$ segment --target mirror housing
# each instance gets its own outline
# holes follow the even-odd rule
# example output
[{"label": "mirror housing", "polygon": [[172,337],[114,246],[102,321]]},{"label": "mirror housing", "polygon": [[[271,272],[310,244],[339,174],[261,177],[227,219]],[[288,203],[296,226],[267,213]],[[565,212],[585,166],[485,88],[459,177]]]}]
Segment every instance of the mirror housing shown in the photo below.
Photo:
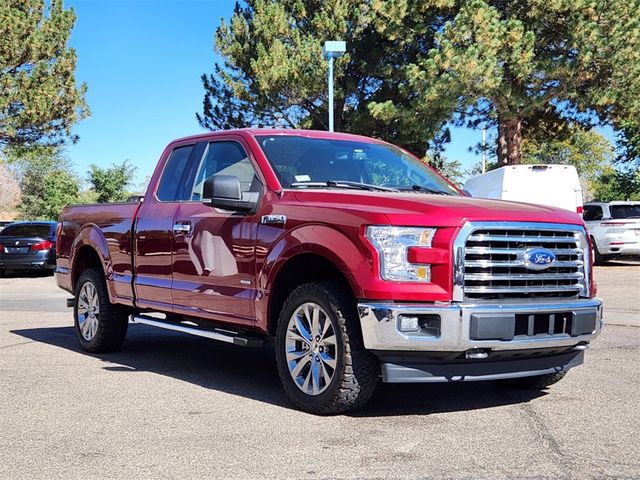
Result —
[{"label": "mirror housing", "polygon": [[248,212],[252,210],[255,206],[256,202],[252,201],[243,201],[240,181],[237,176],[227,175],[213,175],[204,180],[203,188],[202,203],[215,207],[233,211]]}]

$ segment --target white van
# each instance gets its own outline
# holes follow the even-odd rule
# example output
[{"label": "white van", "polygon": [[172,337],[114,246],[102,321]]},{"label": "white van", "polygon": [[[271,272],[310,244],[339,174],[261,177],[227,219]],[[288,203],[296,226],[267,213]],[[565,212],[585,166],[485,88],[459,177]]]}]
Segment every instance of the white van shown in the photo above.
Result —
[{"label": "white van", "polygon": [[464,187],[473,197],[517,201],[558,207],[581,214],[583,210],[582,190],[577,172],[574,166],[552,164],[554,165],[521,165],[505,166],[471,178],[466,181]]}]

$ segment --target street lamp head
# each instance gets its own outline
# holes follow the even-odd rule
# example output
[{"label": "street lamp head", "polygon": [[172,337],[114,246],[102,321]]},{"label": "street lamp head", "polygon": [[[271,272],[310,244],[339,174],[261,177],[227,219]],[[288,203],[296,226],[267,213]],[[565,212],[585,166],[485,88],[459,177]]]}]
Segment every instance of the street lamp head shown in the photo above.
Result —
[{"label": "street lamp head", "polygon": [[331,58],[336,58],[340,57],[345,53],[346,49],[346,41],[325,41],[323,48],[323,56],[328,59]]}]

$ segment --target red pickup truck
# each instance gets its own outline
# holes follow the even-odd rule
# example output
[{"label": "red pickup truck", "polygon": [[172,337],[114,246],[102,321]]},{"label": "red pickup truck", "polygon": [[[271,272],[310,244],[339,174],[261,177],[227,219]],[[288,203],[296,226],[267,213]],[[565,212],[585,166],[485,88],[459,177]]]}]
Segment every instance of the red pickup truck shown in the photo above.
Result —
[{"label": "red pickup truck", "polygon": [[241,345],[275,344],[278,372],[286,394],[298,409],[328,415],[357,408],[370,398],[378,382],[436,382],[498,380],[516,387],[540,389],[558,381],[568,369],[582,363],[585,349],[601,330],[602,309],[592,277],[591,248],[582,219],[574,213],[544,206],[469,198],[414,156],[390,144],[360,136],[303,130],[249,129],[211,133],[175,140],[163,152],[144,198],[138,203],[69,206],[61,213],[58,231],[56,280],[59,286],[75,295],[71,300],[79,344],[89,352],[108,352],[122,346],[129,323],[142,323]]}]

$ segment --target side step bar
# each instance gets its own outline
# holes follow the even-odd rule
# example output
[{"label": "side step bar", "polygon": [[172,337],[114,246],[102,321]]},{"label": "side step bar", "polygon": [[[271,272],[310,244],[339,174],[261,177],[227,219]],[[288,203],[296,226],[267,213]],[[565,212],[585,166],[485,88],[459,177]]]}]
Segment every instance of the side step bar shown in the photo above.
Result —
[{"label": "side step bar", "polygon": [[243,346],[259,347],[264,344],[264,340],[258,337],[244,337],[234,332],[220,329],[208,330],[196,327],[187,326],[182,324],[167,322],[160,319],[142,315],[132,315],[129,320],[133,323],[143,324],[164,329],[176,331],[192,335],[203,337],[236,345]]}]

